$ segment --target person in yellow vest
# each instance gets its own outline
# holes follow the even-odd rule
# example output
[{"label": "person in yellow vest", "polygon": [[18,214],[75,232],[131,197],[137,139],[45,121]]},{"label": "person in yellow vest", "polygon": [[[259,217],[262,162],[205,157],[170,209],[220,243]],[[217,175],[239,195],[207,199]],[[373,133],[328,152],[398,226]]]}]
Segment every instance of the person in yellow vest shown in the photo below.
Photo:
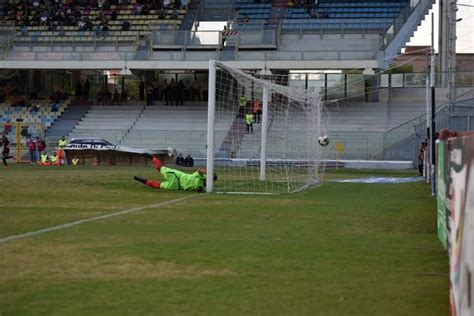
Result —
[{"label": "person in yellow vest", "polygon": [[65,155],[64,148],[67,144],[67,142],[65,136],[62,136],[60,140],[58,142],[58,153],[57,151],[58,157],[58,164],[63,165],[65,162]]},{"label": "person in yellow vest", "polygon": [[56,153],[57,152],[52,152],[51,156],[50,157],[50,164],[53,165],[57,165],[58,163],[58,157]]},{"label": "person in yellow vest", "polygon": [[245,95],[241,95],[239,99],[239,117],[244,117],[247,103],[247,99]]},{"label": "person in yellow vest", "polygon": [[247,128],[247,133],[253,133],[253,125],[254,117],[252,113],[253,112],[248,111],[246,115],[245,116],[245,120]]},{"label": "person in yellow vest", "polygon": [[73,166],[77,166],[79,162],[79,160],[75,155],[74,158],[72,160],[72,164]]},{"label": "person in yellow vest", "polygon": [[40,164],[44,166],[46,166],[50,165],[49,156],[44,152],[42,152],[40,156],[40,162],[41,160]]}]

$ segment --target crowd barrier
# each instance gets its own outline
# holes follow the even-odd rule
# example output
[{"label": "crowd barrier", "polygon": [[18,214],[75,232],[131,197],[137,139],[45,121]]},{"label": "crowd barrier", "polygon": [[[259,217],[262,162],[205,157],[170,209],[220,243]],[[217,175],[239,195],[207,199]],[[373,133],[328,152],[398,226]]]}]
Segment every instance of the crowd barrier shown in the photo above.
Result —
[{"label": "crowd barrier", "polygon": [[474,136],[453,138],[438,143],[437,168],[438,236],[449,255],[450,297],[451,315],[455,316],[474,315]]},{"label": "crowd barrier", "polygon": [[[67,163],[72,166],[72,159],[76,157],[79,160],[78,165],[91,165],[114,166],[129,166],[152,165],[150,159],[146,158],[140,153],[130,152],[110,149],[65,149]],[[174,164],[174,158],[166,153],[162,153],[158,154],[153,154],[157,157],[166,165],[171,163]]]}]

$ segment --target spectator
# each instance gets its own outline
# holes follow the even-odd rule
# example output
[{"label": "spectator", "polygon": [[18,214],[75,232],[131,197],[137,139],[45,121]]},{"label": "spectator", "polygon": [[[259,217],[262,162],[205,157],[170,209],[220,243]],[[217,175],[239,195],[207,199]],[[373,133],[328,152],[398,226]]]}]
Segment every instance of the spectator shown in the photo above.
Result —
[{"label": "spectator", "polygon": [[36,102],[34,102],[31,109],[30,110],[30,114],[32,115],[37,114],[40,110],[39,104]]},{"label": "spectator", "polygon": [[31,135],[30,134],[27,126],[22,126],[21,131],[20,133],[22,137],[23,137],[25,141],[29,141],[28,140]]},{"label": "spectator", "polygon": [[28,29],[27,25],[23,24],[20,31],[21,32],[21,36],[28,36]]},{"label": "spectator", "polygon": [[39,155],[40,158],[43,152],[44,152],[46,148],[46,144],[44,139],[39,137],[37,137],[37,148]]},{"label": "spectator", "polygon": [[181,153],[179,153],[176,159],[175,164],[178,166],[183,166],[184,164],[184,158]]},{"label": "spectator", "polygon": [[65,164],[66,160],[65,152],[64,149],[67,145],[67,141],[65,137],[66,136],[62,136],[60,140],[58,142],[58,148],[57,152],[58,160],[58,164],[61,165]]},{"label": "spectator", "polygon": [[261,119],[262,110],[262,106],[261,102],[257,99],[255,99],[254,102],[253,106],[254,122],[256,123],[260,123]]},{"label": "spectator", "polygon": [[153,93],[154,87],[152,82],[147,82],[146,89],[146,97],[147,105],[153,105]]},{"label": "spectator", "polygon": [[170,83],[169,90],[171,105],[172,106],[175,101],[176,105],[177,105],[176,99],[177,101],[177,86],[175,81],[174,78],[172,78]]},{"label": "spectator", "polygon": [[176,103],[177,107],[179,105],[183,106],[184,104],[183,99],[184,101],[185,87],[182,81],[183,80],[179,80],[179,81],[176,88]]},{"label": "spectator", "polygon": [[129,31],[131,26],[131,24],[128,20],[124,20],[126,21],[123,21],[121,27],[121,31]]},{"label": "spectator", "polygon": [[28,141],[28,147],[30,156],[30,160],[31,164],[35,164],[37,163],[37,159],[36,155],[37,147],[36,139],[32,136],[31,136]]},{"label": "spectator", "polygon": [[254,120],[252,112],[248,111],[247,110],[247,114],[245,116],[245,121],[247,129],[247,133],[253,133],[253,122]]},{"label": "spectator", "polygon": [[163,94],[165,102],[165,106],[168,106],[170,101],[171,101],[171,105],[173,105],[171,98],[172,91],[171,90],[171,86],[167,81],[167,79],[165,79],[163,85]]},{"label": "spectator", "polygon": [[239,117],[244,117],[246,109],[247,99],[245,95],[241,95],[239,99]]},{"label": "spectator", "polygon": [[86,79],[83,86],[83,95],[85,100],[89,99],[90,87],[90,83],[88,79]]},{"label": "spectator", "polygon": [[53,101],[51,104],[51,112],[58,112],[59,108],[57,103]]},{"label": "spectator", "polygon": [[83,94],[83,89],[82,84],[80,80],[78,80],[75,86],[75,97],[77,100],[81,98],[82,98]]},{"label": "spectator", "polygon": [[188,167],[193,167],[194,165],[194,159],[192,158],[190,154],[189,154],[184,158],[183,165],[183,166]]},{"label": "spectator", "polygon": [[427,141],[423,141],[420,145],[418,156],[418,167],[419,175],[422,176],[423,176],[424,164],[424,158],[427,145]]},{"label": "spectator", "polygon": [[117,89],[115,89],[114,92],[112,100],[113,103],[116,104],[120,105],[120,95]]},{"label": "spectator", "polygon": [[474,136],[474,131],[457,132],[457,131],[452,130],[444,128],[440,130],[439,137],[440,140],[447,140],[450,138],[457,137]]},{"label": "spectator", "polygon": [[174,8],[171,13],[171,18],[174,19],[178,19],[179,15],[179,13],[177,9],[175,8]]}]

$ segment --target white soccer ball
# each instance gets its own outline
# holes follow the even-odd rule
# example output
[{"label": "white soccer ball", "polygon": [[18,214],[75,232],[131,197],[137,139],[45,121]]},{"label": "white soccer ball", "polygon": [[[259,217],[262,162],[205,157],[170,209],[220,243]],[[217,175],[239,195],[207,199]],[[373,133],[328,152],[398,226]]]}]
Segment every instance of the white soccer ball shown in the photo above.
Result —
[{"label": "white soccer ball", "polygon": [[329,143],[329,137],[327,135],[323,135],[318,137],[318,143],[322,146],[327,146]]}]

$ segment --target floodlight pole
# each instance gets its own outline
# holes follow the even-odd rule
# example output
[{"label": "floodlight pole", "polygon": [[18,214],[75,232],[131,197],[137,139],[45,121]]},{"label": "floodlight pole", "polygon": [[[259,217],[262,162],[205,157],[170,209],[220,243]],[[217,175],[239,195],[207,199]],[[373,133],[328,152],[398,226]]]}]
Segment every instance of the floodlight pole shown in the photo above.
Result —
[{"label": "floodlight pole", "polygon": [[206,192],[213,192],[213,185],[214,163],[214,124],[215,116],[216,74],[216,64],[215,60],[210,59],[209,62],[208,101],[208,115],[207,138],[207,173]]},{"label": "floodlight pole", "polygon": [[261,149],[260,172],[260,180],[265,182],[266,178],[266,153],[267,137],[268,115],[268,101],[269,97],[268,92],[268,88],[265,86],[263,86],[263,99],[261,125],[262,129],[261,133]]}]

